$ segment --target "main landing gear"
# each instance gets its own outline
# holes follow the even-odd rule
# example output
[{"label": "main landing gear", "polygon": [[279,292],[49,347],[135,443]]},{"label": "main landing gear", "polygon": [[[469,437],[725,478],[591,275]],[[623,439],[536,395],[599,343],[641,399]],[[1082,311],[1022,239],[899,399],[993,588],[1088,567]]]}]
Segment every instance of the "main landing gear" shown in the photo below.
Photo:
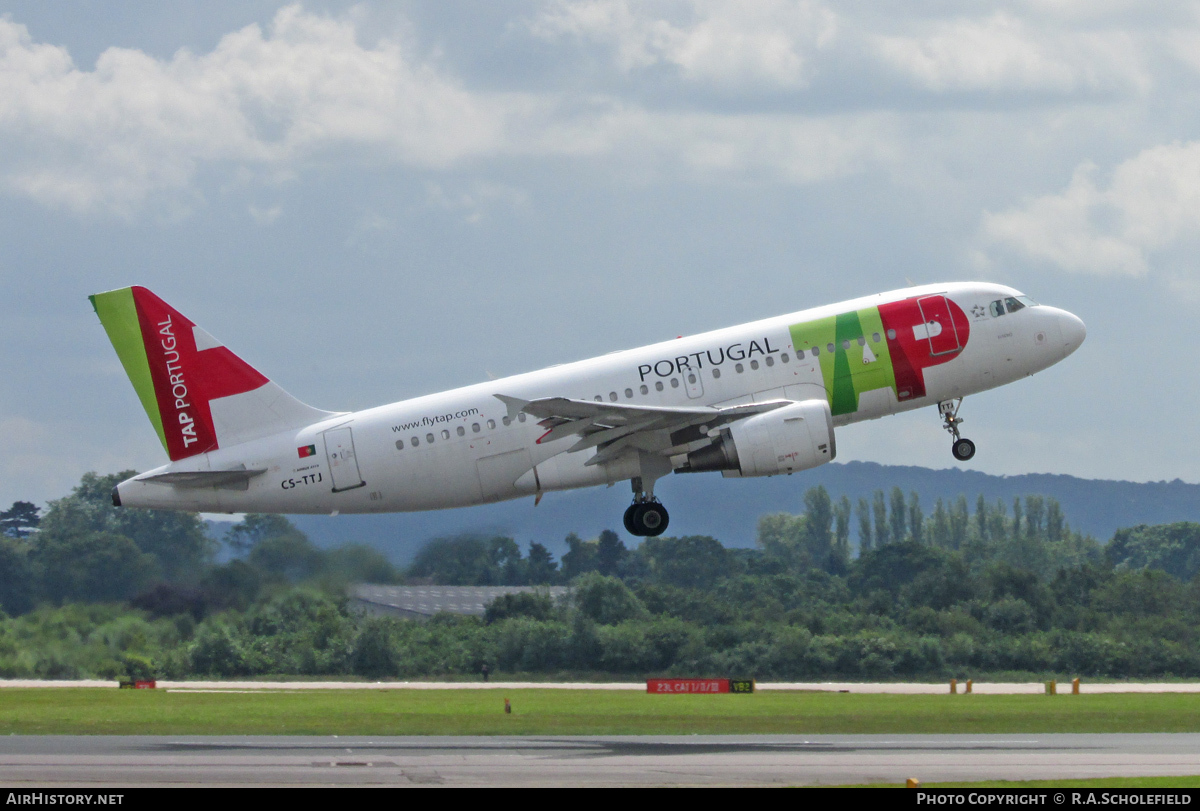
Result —
[{"label": "main landing gear", "polygon": [[669,518],[667,510],[654,496],[643,491],[641,477],[635,477],[631,481],[635,502],[629,506],[624,514],[624,527],[632,535],[642,537],[654,537],[660,535],[667,529]]},{"label": "main landing gear", "polygon": [[939,412],[942,416],[944,421],[943,427],[953,436],[952,451],[954,457],[960,461],[967,461],[973,457],[976,449],[974,443],[970,440],[960,436],[959,426],[963,423],[963,419],[957,416],[959,408],[962,402],[962,397],[955,400],[942,401],[938,404]]}]

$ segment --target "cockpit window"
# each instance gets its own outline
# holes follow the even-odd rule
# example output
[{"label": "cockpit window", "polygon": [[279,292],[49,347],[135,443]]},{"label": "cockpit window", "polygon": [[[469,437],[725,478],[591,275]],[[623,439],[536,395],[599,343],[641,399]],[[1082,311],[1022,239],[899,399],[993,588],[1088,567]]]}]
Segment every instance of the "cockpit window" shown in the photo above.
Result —
[{"label": "cockpit window", "polygon": [[1038,306],[1038,303],[1029,297],[1024,295],[1020,295],[1016,297],[1018,301],[1029,307]]},{"label": "cockpit window", "polygon": [[990,303],[989,308],[990,314],[994,317],[998,317],[1005,314],[1003,300],[996,300]]},{"label": "cockpit window", "polygon": [[1009,297],[1004,300],[1008,313],[1012,313],[1024,308],[1026,305],[1016,298]]}]

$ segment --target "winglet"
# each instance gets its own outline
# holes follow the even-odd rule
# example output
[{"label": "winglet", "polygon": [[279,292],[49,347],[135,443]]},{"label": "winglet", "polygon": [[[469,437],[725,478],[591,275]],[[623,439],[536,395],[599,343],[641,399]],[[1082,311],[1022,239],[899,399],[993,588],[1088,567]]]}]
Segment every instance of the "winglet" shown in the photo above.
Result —
[{"label": "winglet", "polygon": [[507,407],[507,416],[510,421],[516,419],[519,413],[521,413],[530,401],[499,394],[493,394],[494,397],[502,402]]}]

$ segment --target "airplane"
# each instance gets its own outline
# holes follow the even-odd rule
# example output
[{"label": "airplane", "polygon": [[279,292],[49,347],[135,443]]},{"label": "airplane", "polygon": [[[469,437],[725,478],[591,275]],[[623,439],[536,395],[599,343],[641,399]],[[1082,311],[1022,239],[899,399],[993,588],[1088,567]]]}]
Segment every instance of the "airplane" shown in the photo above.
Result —
[{"label": "airplane", "polygon": [[668,527],[669,512],[655,495],[655,483],[668,474],[719,472],[728,478],[792,474],[835,459],[837,427],[935,405],[958,461],[972,459],[976,445],[960,434],[962,399],[1045,370],[1074,352],[1086,337],[1085,324],[1070,312],[1037,303],[1011,287],[985,283],[949,283],[905,288],[353,412],[328,412],[303,404],[146,288],[137,286],[96,294],[90,300],[171,462],[121,482],[111,492],[114,506],[224,513],[377,513],[443,509],[502,501],[574,488],[629,482],[634,495],[622,518],[629,534],[656,537]]}]

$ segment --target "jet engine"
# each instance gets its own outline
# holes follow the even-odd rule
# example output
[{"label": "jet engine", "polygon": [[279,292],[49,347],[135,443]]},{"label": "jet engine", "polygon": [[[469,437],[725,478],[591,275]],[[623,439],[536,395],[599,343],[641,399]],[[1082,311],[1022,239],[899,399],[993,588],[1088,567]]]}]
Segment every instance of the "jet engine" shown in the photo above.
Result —
[{"label": "jet engine", "polygon": [[687,454],[685,463],[676,469],[676,473],[691,472],[720,471],[727,477],[771,476],[814,468],[835,458],[836,448],[831,411],[828,402],[821,398],[794,403],[733,423],[729,428],[723,428],[715,442],[705,447]]}]

